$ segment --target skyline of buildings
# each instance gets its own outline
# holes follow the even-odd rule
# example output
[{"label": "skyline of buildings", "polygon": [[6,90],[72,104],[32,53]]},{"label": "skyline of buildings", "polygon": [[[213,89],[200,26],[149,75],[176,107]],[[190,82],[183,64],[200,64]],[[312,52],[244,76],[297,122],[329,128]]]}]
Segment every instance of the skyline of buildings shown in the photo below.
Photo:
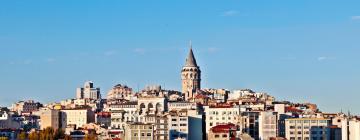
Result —
[{"label": "skyline of buildings", "polygon": [[201,71],[196,61],[191,44],[190,49],[179,75],[181,82],[182,92],[169,89],[165,89],[160,86],[149,86],[140,91],[133,91],[131,87],[121,84],[117,84],[107,92],[107,96],[101,96],[101,89],[96,87],[93,81],[86,81],[83,87],[76,88],[73,98],[44,104],[31,100],[15,102],[10,109],[1,108],[0,125],[0,137],[12,139],[24,139],[20,137],[29,137],[50,127],[57,131],[62,129],[63,135],[55,135],[63,138],[68,137],[75,139],[86,139],[91,136],[97,139],[116,140],[120,139],[133,140],[193,140],[197,139],[222,140],[228,139],[241,140],[337,140],[345,139],[350,140],[360,140],[360,116],[342,112],[329,113],[321,111],[315,103],[301,103],[279,100],[267,93],[254,91],[249,89],[231,91],[220,88],[201,88]]}]

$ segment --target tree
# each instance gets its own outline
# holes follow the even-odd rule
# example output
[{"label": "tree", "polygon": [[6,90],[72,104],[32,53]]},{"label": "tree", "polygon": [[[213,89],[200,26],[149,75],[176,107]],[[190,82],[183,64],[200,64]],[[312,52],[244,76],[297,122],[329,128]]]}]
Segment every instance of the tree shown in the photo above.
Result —
[{"label": "tree", "polygon": [[4,136],[5,137],[0,137],[0,140],[9,140],[9,138]]},{"label": "tree", "polygon": [[69,135],[65,135],[64,140],[72,140],[71,136]]},{"label": "tree", "polygon": [[39,133],[35,131],[30,133],[28,138],[30,139],[28,140],[39,140]]},{"label": "tree", "polygon": [[64,139],[65,137],[65,133],[62,129],[58,129],[55,131],[54,138],[55,139]]},{"label": "tree", "polygon": [[84,138],[84,140],[97,140],[97,135],[93,133],[88,133],[90,134],[86,134]]},{"label": "tree", "polygon": [[21,133],[17,135],[17,139],[20,140],[25,140],[26,138],[26,133],[25,132],[21,132]]}]

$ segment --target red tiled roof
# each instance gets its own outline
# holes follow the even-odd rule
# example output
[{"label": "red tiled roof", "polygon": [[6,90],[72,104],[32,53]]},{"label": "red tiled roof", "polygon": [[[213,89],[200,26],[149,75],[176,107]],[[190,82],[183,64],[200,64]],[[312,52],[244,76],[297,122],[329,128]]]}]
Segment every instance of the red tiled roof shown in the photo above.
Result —
[{"label": "red tiled roof", "polygon": [[230,131],[236,131],[236,127],[235,124],[229,123],[230,124],[222,125],[217,125],[211,128],[211,131],[214,133],[228,133]]},{"label": "red tiled roof", "polygon": [[303,111],[294,107],[285,107],[285,111],[288,112],[303,112]]}]

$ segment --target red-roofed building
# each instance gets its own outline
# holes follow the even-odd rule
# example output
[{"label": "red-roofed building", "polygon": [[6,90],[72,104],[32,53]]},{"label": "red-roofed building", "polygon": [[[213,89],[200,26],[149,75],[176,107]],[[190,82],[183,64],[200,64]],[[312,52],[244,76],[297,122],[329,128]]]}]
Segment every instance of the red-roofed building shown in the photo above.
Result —
[{"label": "red-roofed building", "polygon": [[229,123],[230,124],[221,125],[217,125],[211,128],[208,135],[208,139],[215,140],[236,140],[236,136],[237,126],[236,128],[235,124]]}]

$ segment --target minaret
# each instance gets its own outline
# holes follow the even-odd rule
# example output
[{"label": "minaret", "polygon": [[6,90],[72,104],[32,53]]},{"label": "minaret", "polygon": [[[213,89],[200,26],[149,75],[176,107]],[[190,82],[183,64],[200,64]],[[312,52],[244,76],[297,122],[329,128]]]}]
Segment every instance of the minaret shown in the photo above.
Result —
[{"label": "minaret", "polygon": [[185,100],[187,100],[190,98],[194,97],[195,92],[201,88],[201,72],[200,67],[197,66],[196,60],[193,53],[191,41],[190,43],[190,50],[184,66],[183,67],[181,72],[182,84],[182,93],[185,94]]}]

